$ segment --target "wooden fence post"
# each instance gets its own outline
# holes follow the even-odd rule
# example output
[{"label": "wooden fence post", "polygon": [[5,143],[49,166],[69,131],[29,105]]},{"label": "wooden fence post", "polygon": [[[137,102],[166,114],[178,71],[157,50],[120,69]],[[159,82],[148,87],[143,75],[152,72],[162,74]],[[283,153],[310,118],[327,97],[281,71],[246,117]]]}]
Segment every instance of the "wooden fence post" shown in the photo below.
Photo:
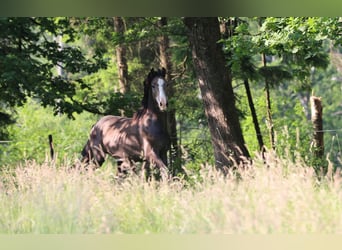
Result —
[{"label": "wooden fence post", "polygon": [[324,158],[324,142],[323,121],[323,109],[322,102],[320,97],[312,96],[310,97],[311,109],[311,119],[313,126],[313,134],[312,151],[314,155],[314,161],[317,168],[319,166],[324,169],[322,165]]},{"label": "wooden fence post", "polygon": [[54,159],[54,150],[53,143],[53,139],[51,134],[49,134],[48,137],[49,141],[50,153],[51,161],[55,160]]}]

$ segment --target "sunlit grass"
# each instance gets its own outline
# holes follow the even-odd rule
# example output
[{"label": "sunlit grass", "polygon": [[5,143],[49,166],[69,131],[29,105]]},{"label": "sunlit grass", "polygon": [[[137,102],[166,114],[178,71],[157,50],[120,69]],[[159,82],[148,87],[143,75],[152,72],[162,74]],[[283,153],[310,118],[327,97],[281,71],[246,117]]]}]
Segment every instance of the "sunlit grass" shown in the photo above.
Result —
[{"label": "sunlit grass", "polygon": [[267,167],[260,158],[246,169],[233,173],[225,177],[210,167],[203,166],[200,176],[188,182],[179,179],[159,182],[154,181],[147,183],[142,177],[132,176],[124,180],[118,180],[113,173],[113,168],[109,165],[95,172],[89,171],[70,170],[68,165],[61,164],[57,167],[49,163],[39,165],[34,162],[29,162],[2,172],[0,182],[0,233],[174,233],[239,233],[320,232],[335,233],[342,232],[342,201],[341,178],[337,174],[318,181],[312,168],[305,166],[301,161],[291,162],[269,154],[267,160]]}]

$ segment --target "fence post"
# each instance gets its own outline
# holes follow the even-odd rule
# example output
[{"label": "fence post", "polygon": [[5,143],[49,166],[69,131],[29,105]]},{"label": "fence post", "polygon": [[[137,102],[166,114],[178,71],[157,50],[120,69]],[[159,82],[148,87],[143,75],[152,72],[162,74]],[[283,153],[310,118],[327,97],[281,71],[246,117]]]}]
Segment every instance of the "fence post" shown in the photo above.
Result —
[{"label": "fence post", "polygon": [[323,165],[324,155],[324,142],[323,121],[323,110],[322,101],[320,97],[312,96],[310,97],[311,109],[311,119],[313,126],[313,133],[312,150],[314,157],[314,165],[317,167],[323,168],[320,170],[324,170],[323,174],[327,173],[325,168],[321,165]]},{"label": "fence post", "polygon": [[49,134],[48,137],[49,141],[50,153],[51,161],[55,160],[54,159],[54,150],[53,143],[53,139],[51,134]]}]

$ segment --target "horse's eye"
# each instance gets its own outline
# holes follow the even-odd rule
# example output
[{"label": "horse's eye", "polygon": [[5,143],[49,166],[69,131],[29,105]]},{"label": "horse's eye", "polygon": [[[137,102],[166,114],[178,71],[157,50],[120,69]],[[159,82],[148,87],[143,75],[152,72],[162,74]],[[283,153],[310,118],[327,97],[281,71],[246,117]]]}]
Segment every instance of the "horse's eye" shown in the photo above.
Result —
[{"label": "horse's eye", "polygon": [[155,87],[155,85],[152,85],[153,90]]}]

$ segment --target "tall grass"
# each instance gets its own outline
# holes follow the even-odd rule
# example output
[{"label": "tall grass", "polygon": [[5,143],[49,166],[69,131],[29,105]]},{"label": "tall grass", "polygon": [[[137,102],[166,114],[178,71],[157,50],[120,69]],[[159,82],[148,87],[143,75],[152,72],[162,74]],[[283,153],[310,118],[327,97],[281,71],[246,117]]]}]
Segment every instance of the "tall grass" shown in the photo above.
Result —
[{"label": "tall grass", "polygon": [[141,177],[131,176],[124,180],[118,180],[113,173],[113,168],[109,166],[94,172],[69,169],[67,164],[61,164],[57,167],[50,163],[38,164],[32,161],[2,172],[0,176],[0,233],[241,233],[316,232],[337,233],[342,232],[342,200],[341,177],[334,175],[318,180],[312,168],[306,166],[299,160],[292,162],[269,154],[267,161],[267,168],[261,159],[256,159],[253,165],[224,177],[210,167],[203,165],[200,176],[194,177],[191,185],[182,180],[158,182],[153,181],[148,183]]}]

